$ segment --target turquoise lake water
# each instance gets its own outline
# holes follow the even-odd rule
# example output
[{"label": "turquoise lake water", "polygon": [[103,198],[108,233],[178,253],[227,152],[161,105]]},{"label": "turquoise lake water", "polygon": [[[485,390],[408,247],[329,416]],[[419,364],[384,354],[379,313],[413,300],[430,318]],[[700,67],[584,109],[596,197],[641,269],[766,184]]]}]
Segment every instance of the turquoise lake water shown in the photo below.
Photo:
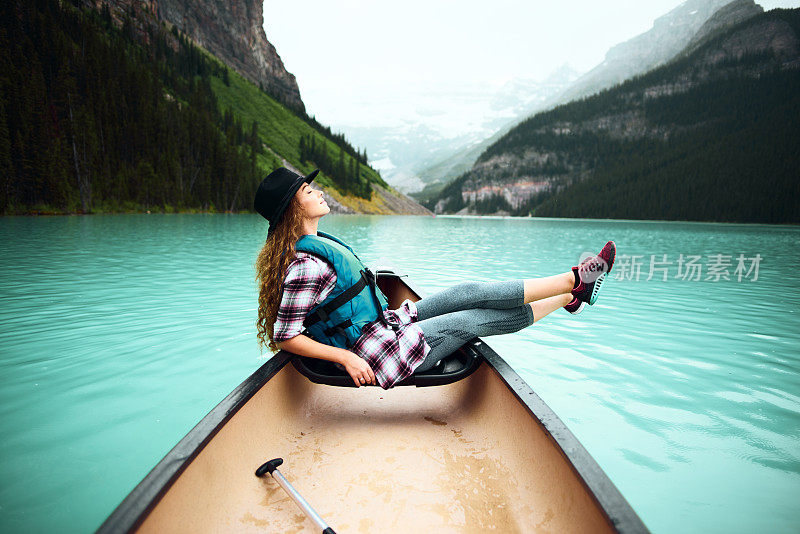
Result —
[{"label": "turquoise lake water", "polygon": [[[601,466],[653,532],[797,532],[800,527],[800,322],[799,227],[555,219],[345,216],[323,218],[320,229],[346,239],[366,263],[390,266],[406,274],[425,295],[465,280],[498,280],[552,275],[568,270],[585,251],[596,252],[610,238],[618,243],[618,261],[596,304],[575,317],[561,309],[519,333],[485,338],[553,408]],[[120,215],[103,217],[0,218],[0,532],[86,532],[97,528],[122,499],[203,416],[269,357],[258,353],[255,340],[256,299],[253,262],[266,234],[266,221],[255,215]],[[677,275],[680,255],[701,268],[699,281]],[[671,262],[650,279],[651,259]],[[641,264],[639,278],[631,265]]]}]

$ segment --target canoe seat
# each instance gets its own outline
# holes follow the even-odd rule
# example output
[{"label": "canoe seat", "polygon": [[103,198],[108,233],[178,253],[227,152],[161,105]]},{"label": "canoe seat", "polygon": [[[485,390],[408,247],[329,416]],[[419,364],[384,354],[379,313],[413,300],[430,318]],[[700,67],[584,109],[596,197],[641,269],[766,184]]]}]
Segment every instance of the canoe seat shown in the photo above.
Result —
[{"label": "canoe seat", "polygon": [[[394,386],[402,386],[414,385],[418,387],[442,385],[452,383],[467,377],[475,371],[483,360],[481,353],[474,345],[479,339],[475,338],[425,372],[413,374]],[[348,374],[333,363],[324,360],[293,355],[292,363],[296,369],[314,383],[346,387],[356,387]],[[403,279],[407,275],[400,275],[388,269],[375,269],[378,288],[388,297],[390,309],[397,309],[406,298],[416,302],[421,298]]]},{"label": "canoe seat", "polygon": [[[427,371],[413,374],[394,386],[414,386],[421,387],[443,385],[452,383],[467,377],[476,370],[482,361],[482,357],[473,344],[477,339],[469,342]],[[340,369],[332,362],[315,358],[304,357],[295,355],[292,359],[292,363],[296,369],[314,383],[345,387],[356,387],[352,379],[345,371]]]}]

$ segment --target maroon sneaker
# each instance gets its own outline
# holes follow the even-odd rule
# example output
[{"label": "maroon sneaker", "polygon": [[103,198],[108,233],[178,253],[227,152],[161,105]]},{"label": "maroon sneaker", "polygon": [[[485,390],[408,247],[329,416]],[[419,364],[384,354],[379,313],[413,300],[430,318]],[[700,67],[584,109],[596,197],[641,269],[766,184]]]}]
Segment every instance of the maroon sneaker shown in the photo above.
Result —
[{"label": "maroon sneaker", "polygon": [[614,241],[608,241],[598,255],[589,257],[582,261],[579,266],[572,268],[578,271],[580,282],[578,286],[572,290],[573,296],[585,303],[592,305],[596,302],[599,292],[607,275],[612,270],[616,252],[616,247]]},{"label": "maroon sneaker", "polygon": [[577,314],[582,311],[586,304],[585,302],[581,301],[577,298],[573,298],[573,300],[568,304],[564,306],[565,310],[572,314]]}]

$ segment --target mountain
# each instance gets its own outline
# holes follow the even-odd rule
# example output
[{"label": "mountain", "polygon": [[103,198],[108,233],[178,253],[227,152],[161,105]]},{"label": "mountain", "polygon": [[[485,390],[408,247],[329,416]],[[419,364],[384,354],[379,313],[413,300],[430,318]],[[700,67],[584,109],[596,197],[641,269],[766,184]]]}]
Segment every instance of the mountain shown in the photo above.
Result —
[{"label": "mountain", "polygon": [[536,112],[548,109],[598,92],[667,62],[683,49],[708,19],[730,0],[687,0],[671,11],[655,20],[651,29],[608,50],[602,63],[565,86],[563,90],[559,91],[543,101],[535,101],[527,107],[520,110],[515,117],[501,126],[495,134],[468,148],[464,147],[444,157],[420,171],[421,181],[435,185],[413,196],[420,199],[428,199],[440,190],[443,183],[449,182],[474,164],[480,154],[522,120]]},{"label": "mountain", "polygon": [[554,103],[564,103],[593,94],[622,82],[634,76],[648,71],[667,62],[684,49],[693,37],[716,11],[727,4],[730,0],[687,0],[671,11],[655,20],[652,28],[646,32],[615,46],[608,50],[602,63],[581,77],[572,85],[554,99]]},{"label": "mountain", "polygon": [[[564,88],[578,74],[565,64],[545,80],[513,79],[502,84],[453,82],[450,86],[428,86],[423,81],[397,91],[385,90],[371,97],[370,102],[357,102],[358,109],[350,109],[344,101],[337,111],[336,125],[358,146],[369,146],[369,161],[392,186],[404,191],[422,190],[426,183],[420,180],[420,170],[430,162],[464,147],[472,146],[484,139],[535,102],[540,102]],[[368,117],[368,123],[358,123],[352,117]],[[375,116],[381,116],[380,124],[375,124]]]},{"label": "mountain", "polygon": [[[0,4],[0,213],[46,213],[142,211],[250,211],[256,187],[267,172],[282,164],[306,174],[316,167],[322,170],[316,180],[334,211],[376,213],[430,213],[426,209],[391,188],[343,136],[318,123],[295,105],[286,105],[197,44],[177,26],[159,19],[164,4],[110,0],[91,8],[80,1],[37,0],[33,2],[17,0]],[[219,29],[234,30],[245,22],[240,14],[227,19],[221,15]],[[260,28],[260,10],[251,10],[248,16],[259,15],[246,26]],[[251,61],[239,53],[240,67]],[[230,41],[234,55],[237,37]]]},{"label": "mountain", "polygon": [[[468,170],[486,146],[503,135],[517,122],[519,117],[528,114],[527,110],[538,108],[577,79],[580,74],[565,63],[543,80],[518,78],[512,79],[496,90],[473,96],[475,101],[481,101],[485,107],[483,112],[484,120],[481,128],[472,130],[468,135],[454,135],[447,138],[447,143],[434,144],[436,150],[414,152],[414,160],[407,170],[409,186],[404,189],[417,199],[429,198],[439,191],[452,178]],[[463,115],[467,109],[474,113],[477,107],[474,102],[466,102],[452,113]],[[386,156],[395,159],[396,148],[390,146],[385,149]],[[449,99],[442,99],[440,106],[456,103]],[[393,135],[386,138],[393,139]]]},{"label": "mountain", "polygon": [[720,33],[731,27],[752,17],[763,13],[763,8],[752,0],[736,0],[724,6],[715,12],[700,28],[692,38],[687,46],[682,50],[682,54],[687,55],[697,49],[715,33]]},{"label": "mountain", "polygon": [[290,108],[301,113],[305,111],[294,74],[288,73],[275,48],[267,39],[263,25],[263,0],[228,0],[224,2],[209,0],[157,0],[158,8],[157,16],[163,20],[175,25],[195,42],[213,54],[253,83],[263,86],[265,90]]},{"label": "mountain", "polygon": [[267,40],[263,26],[263,2],[258,0],[232,0],[225,2],[209,0],[83,0],[83,6],[95,8],[102,4],[108,6],[112,17],[121,25],[123,15],[128,14],[146,38],[146,27],[154,26],[153,22],[166,22],[169,27],[175,26],[195,43],[213,54],[248,80],[261,87],[280,102],[299,113],[306,112],[295,77],[287,71],[274,46]]},{"label": "mountain", "polygon": [[800,130],[800,9],[769,11],[732,24],[721,24],[665,65],[592,96],[538,114],[522,122],[482,153],[473,168],[443,189],[438,198],[428,204],[438,212],[493,213],[546,216],[760,222],[799,222],[800,183],[797,179],[800,159],[795,147]]}]

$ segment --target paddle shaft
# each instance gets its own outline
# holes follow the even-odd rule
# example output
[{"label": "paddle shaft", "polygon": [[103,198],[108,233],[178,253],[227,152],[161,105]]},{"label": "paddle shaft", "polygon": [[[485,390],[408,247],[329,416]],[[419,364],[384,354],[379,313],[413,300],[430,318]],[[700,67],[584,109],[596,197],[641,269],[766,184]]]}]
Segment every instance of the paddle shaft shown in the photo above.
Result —
[{"label": "paddle shaft", "polygon": [[277,482],[312,521],[322,530],[323,534],[335,534],[335,531],[330,527],[327,524],[295,488],[286,479],[276,467],[282,463],[282,459],[279,458],[263,464],[256,472],[257,476],[263,476],[264,471],[268,471]]}]

